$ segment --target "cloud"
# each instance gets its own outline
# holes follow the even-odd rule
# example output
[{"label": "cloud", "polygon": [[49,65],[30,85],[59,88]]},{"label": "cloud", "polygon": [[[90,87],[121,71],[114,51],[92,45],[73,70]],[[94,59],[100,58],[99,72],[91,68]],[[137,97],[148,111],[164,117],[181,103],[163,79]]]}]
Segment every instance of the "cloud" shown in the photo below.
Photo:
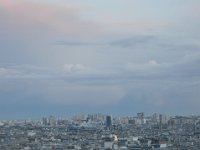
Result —
[{"label": "cloud", "polygon": [[[57,109],[65,106],[73,110],[71,106],[84,105],[86,109],[95,108],[106,108],[117,112],[121,110],[133,112],[134,110],[141,111],[140,108],[144,108],[144,111],[168,109],[175,112],[195,109],[198,113],[199,82],[200,73],[199,71],[200,65],[199,22],[199,12],[197,0],[187,1],[179,0],[175,2],[171,0],[163,2],[155,0],[155,3],[144,1],[105,0],[99,1],[84,1],[80,0],[74,1],[68,0],[64,2],[58,1],[10,0],[0,0],[0,43],[1,47],[0,54],[0,84],[1,108],[11,105],[13,108],[18,107],[25,103],[32,109],[32,103],[36,109],[42,105],[46,105],[51,104],[51,111],[56,104]],[[179,110],[182,106],[186,110]]]},{"label": "cloud", "polygon": [[[22,103],[28,103],[29,100],[40,106],[41,104],[46,103],[59,106],[77,106],[82,105],[86,107],[99,108],[103,107],[107,109],[112,106],[114,112],[126,108],[125,112],[132,112],[133,108],[136,111],[142,110],[150,112],[159,111],[165,111],[170,110],[170,112],[178,113],[178,107],[193,108],[197,110],[195,106],[199,104],[197,100],[199,95],[198,92],[199,88],[199,55],[187,55],[177,62],[172,63],[161,63],[154,59],[151,59],[143,63],[128,63],[126,66],[122,65],[111,69],[103,68],[95,68],[95,71],[88,66],[81,64],[66,64],[59,70],[54,70],[53,68],[49,68],[27,65],[5,65],[0,68],[0,82],[3,87],[0,87],[0,94],[11,103],[15,102]],[[7,97],[4,95],[15,95],[14,101],[11,96]],[[176,105],[175,106],[174,101],[180,104]],[[34,98],[37,100],[32,100]]]},{"label": "cloud", "polygon": [[63,71],[67,73],[76,72],[84,72],[89,71],[89,67],[84,66],[86,65],[80,64],[65,64],[63,67]]},{"label": "cloud", "polygon": [[79,41],[75,40],[63,41],[58,41],[55,43],[56,45],[71,46],[108,46],[115,47],[113,46],[124,48],[132,47],[136,47],[149,44],[150,43],[155,41],[156,37],[152,35],[151,36],[149,35],[135,35],[130,38],[126,38],[118,40],[109,39],[107,40],[101,41],[103,40],[98,40],[94,42],[90,41]]},{"label": "cloud", "polygon": [[47,78],[51,78],[55,76],[55,72],[53,73],[49,68],[36,66],[30,65],[6,65],[2,67],[0,67],[0,79],[38,79]]},{"label": "cloud", "polygon": [[153,67],[161,65],[155,60],[149,60],[149,61],[143,64],[140,64],[128,63],[128,65],[131,69],[132,68],[136,67],[142,69],[147,69],[147,67]]},{"label": "cloud", "polygon": [[0,68],[0,78],[12,78],[19,77],[21,73],[20,72],[19,70],[8,68]]},{"label": "cloud", "polygon": [[71,35],[77,35],[81,36],[82,34],[86,35],[92,34],[95,30],[95,34],[99,30],[95,24],[91,22],[85,20],[81,18],[81,12],[84,10],[81,7],[65,3],[63,4],[65,5],[57,4],[44,3],[38,2],[21,0],[17,1],[11,0],[7,1],[3,0],[1,2],[1,11],[3,12],[3,16],[1,21],[1,25],[0,27],[7,26],[6,28],[12,31],[12,32],[16,32],[16,29],[25,35],[25,36],[30,35],[38,35],[40,32],[40,35],[58,34],[59,33]]},{"label": "cloud", "polygon": [[148,44],[148,43],[153,41],[154,39],[155,41],[155,37],[153,36],[139,36],[141,35],[130,38],[120,40],[109,43],[111,47],[112,46],[119,46],[123,48],[136,46],[140,46],[144,44]]},{"label": "cloud", "polygon": [[59,45],[72,46],[81,46],[94,45],[93,43],[80,42],[72,41],[74,42],[69,41],[71,42],[65,41],[59,41],[54,44]]}]

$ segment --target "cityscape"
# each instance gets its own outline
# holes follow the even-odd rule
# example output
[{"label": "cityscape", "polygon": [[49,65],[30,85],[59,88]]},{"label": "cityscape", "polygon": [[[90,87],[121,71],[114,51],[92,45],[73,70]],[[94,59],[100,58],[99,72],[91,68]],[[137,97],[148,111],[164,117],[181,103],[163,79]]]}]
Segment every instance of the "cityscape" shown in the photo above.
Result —
[{"label": "cityscape", "polygon": [[54,116],[44,117],[38,120],[18,120],[0,121],[0,149],[5,150],[190,150],[196,150],[200,149],[200,116],[170,116],[163,114],[155,113],[152,115],[146,116],[142,111],[134,116],[119,117],[115,117],[111,115],[97,114],[90,114],[86,115],[82,114],[76,115],[68,119],[58,118]]},{"label": "cityscape", "polygon": [[0,0],[0,150],[200,150],[200,0]]}]

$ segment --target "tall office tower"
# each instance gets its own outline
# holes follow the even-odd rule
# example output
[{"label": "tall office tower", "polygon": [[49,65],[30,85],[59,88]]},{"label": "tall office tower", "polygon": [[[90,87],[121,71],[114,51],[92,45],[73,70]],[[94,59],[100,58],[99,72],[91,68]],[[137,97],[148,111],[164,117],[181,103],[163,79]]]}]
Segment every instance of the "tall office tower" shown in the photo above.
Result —
[{"label": "tall office tower", "polygon": [[140,119],[144,119],[144,113],[142,111],[141,113],[137,113],[137,118]]},{"label": "tall office tower", "polygon": [[162,119],[163,117],[161,113],[159,116],[159,127],[161,133],[162,131]]},{"label": "tall office tower", "polygon": [[49,119],[49,125],[53,126],[57,126],[56,125],[57,122],[55,117],[54,116],[50,116]]},{"label": "tall office tower", "polygon": [[142,111],[141,113],[137,113],[137,120],[138,118],[141,122],[141,124],[144,124],[144,113]]},{"label": "tall office tower", "polygon": [[106,127],[111,127],[112,125],[112,117],[110,116],[106,116]]},{"label": "tall office tower", "polygon": [[43,117],[42,120],[42,124],[44,125],[48,125],[48,119],[45,117]]},{"label": "tall office tower", "polygon": [[159,114],[158,113],[154,113],[152,117],[153,122],[154,122],[158,123],[159,119]]}]

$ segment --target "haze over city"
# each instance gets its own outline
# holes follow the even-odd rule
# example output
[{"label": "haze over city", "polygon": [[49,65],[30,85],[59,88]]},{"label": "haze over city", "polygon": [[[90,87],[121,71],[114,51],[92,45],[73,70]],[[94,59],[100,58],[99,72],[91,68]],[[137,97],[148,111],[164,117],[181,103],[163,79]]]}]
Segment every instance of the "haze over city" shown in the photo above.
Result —
[{"label": "haze over city", "polygon": [[51,115],[64,116],[80,113],[101,113],[121,115],[132,114],[139,112],[145,112],[145,114],[157,112],[181,115],[200,114],[200,38],[200,17],[199,0],[120,0],[16,0],[0,0],[0,119],[34,118]]}]

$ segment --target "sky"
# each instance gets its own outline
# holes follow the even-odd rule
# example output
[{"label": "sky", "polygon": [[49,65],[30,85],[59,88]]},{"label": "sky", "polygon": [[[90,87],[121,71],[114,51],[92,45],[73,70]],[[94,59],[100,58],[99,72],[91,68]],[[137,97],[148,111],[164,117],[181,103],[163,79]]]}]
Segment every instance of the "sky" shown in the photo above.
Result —
[{"label": "sky", "polygon": [[138,112],[145,112],[145,114],[151,114],[157,112],[175,115],[183,115],[200,114],[200,32],[199,28],[200,24],[200,0],[194,0],[102,0],[8,0],[0,0],[0,119],[38,118],[44,116],[52,115],[61,116],[69,116],[74,114],[91,113],[97,113],[123,115],[134,115]]}]

